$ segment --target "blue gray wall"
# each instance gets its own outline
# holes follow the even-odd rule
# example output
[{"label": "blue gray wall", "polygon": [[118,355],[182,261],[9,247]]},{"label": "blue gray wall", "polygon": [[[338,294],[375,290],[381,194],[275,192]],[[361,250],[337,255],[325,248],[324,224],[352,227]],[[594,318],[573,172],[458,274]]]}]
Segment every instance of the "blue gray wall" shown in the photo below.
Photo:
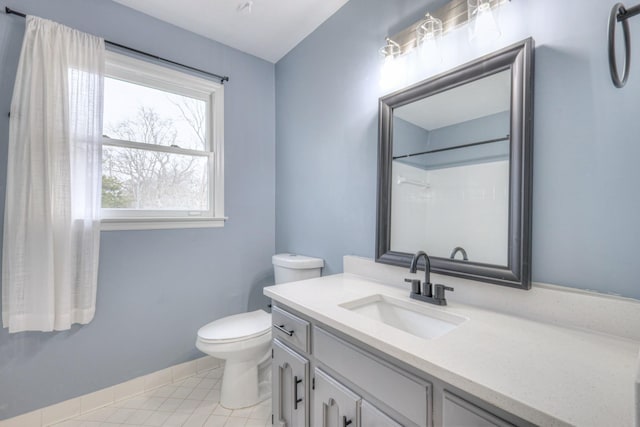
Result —
[{"label": "blue gray wall", "polygon": [[[0,328],[0,420],[86,393],[201,356],[194,346],[197,329],[204,324],[226,315],[257,307],[266,303],[260,298],[262,286],[272,282],[271,256],[274,252],[275,232],[275,106],[274,65],[141,14],[110,1],[96,0],[7,0],[0,4],[47,18],[114,41],[213,72],[231,76],[225,87],[225,205],[229,221],[222,229],[102,232],[96,317],[89,325],[58,333],[22,333],[10,335]],[[9,108],[24,28],[24,19],[0,13],[0,212],[4,213]]]},{"label": "blue gray wall", "polygon": [[[606,47],[607,21],[614,0],[563,0],[561,13],[555,0],[515,0],[500,9],[503,38],[487,47],[469,44],[465,30],[447,35],[443,41],[443,61],[414,76],[414,82],[530,36],[536,40],[533,212],[533,280],[640,298],[636,261],[640,229],[638,222],[640,169],[637,164],[640,153],[640,69],[633,68],[629,83],[622,91],[614,88],[608,74]],[[352,0],[276,64],[276,249],[323,257],[327,262],[325,273],[341,272],[343,254],[374,257],[376,194],[377,98],[382,95],[378,82],[381,62],[377,52],[386,37],[417,21],[428,8],[435,9],[441,2],[406,0]],[[640,33],[640,19],[631,20],[632,34]],[[640,50],[634,49],[632,63],[640,63]]]}]

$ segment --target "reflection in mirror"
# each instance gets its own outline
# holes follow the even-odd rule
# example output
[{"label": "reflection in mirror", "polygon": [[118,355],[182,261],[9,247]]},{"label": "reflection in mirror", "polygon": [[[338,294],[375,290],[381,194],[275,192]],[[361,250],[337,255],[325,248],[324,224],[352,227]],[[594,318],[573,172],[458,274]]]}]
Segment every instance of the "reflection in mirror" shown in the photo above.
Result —
[{"label": "reflection in mirror", "polygon": [[465,255],[468,261],[505,266],[508,261],[509,171],[511,71],[506,70],[393,109],[393,141],[391,225],[391,251],[411,253],[424,249],[432,256],[464,261]]},{"label": "reflection in mirror", "polygon": [[379,104],[379,139],[376,262],[409,267],[414,253],[422,249],[430,255],[432,272],[526,289],[531,287],[531,198],[533,39],[528,39],[416,84],[382,97]]}]

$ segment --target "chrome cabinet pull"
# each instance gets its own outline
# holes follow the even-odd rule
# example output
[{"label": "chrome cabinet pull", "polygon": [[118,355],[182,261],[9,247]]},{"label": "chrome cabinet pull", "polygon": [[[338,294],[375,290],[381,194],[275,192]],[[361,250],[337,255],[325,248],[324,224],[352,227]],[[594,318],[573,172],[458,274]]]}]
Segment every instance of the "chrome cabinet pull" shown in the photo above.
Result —
[{"label": "chrome cabinet pull", "polygon": [[300,379],[296,376],[294,376],[294,410],[298,410],[298,404],[302,402],[303,398],[298,398],[298,384],[302,383],[302,379]]},{"label": "chrome cabinet pull", "polygon": [[284,328],[285,325],[275,325],[274,323],[273,327],[286,334],[289,336],[293,336],[294,332],[294,330],[289,331]]}]

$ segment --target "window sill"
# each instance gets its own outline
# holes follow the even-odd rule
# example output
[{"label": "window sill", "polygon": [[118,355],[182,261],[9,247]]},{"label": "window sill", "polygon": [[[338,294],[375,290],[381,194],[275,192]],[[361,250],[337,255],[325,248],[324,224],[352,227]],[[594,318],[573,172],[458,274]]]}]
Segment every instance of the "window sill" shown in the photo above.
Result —
[{"label": "window sill", "polygon": [[101,222],[101,231],[141,230],[176,229],[199,228],[216,228],[223,227],[227,217],[222,218],[200,219],[186,219],[181,218],[171,219],[144,218],[136,219],[103,219]]}]

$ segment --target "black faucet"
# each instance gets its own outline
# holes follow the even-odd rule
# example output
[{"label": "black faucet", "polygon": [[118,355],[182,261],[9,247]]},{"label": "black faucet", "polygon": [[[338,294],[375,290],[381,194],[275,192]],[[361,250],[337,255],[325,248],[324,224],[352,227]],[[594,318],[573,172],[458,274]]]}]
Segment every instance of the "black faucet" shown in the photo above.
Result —
[{"label": "black faucet", "polygon": [[446,305],[445,290],[454,291],[453,287],[449,287],[439,284],[433,285],[434,290],[432,294],[432,285],[430,281],[430,268],[431,264],[428,255],[423,251],[418,251],[413,257],[410,266],[410,273],[417,273],[418,262],[421,257],[424,257],[425,261],[425,279],[421,290],[420,279],[405,279],[405,282],[411,283],[412,289],[410,293],[411,298],[438,305]]},{"label": "black faucet", "polygon": [[413,257],[410,266],[410,273],[416,273],[417,271],[418,263],[420,258],[424,256],[425,262],[425,279],[423,285],[421,294],[428,297],[432,296],[430,277],[430,259],[427,254],[423,251],[418,251]]}]

